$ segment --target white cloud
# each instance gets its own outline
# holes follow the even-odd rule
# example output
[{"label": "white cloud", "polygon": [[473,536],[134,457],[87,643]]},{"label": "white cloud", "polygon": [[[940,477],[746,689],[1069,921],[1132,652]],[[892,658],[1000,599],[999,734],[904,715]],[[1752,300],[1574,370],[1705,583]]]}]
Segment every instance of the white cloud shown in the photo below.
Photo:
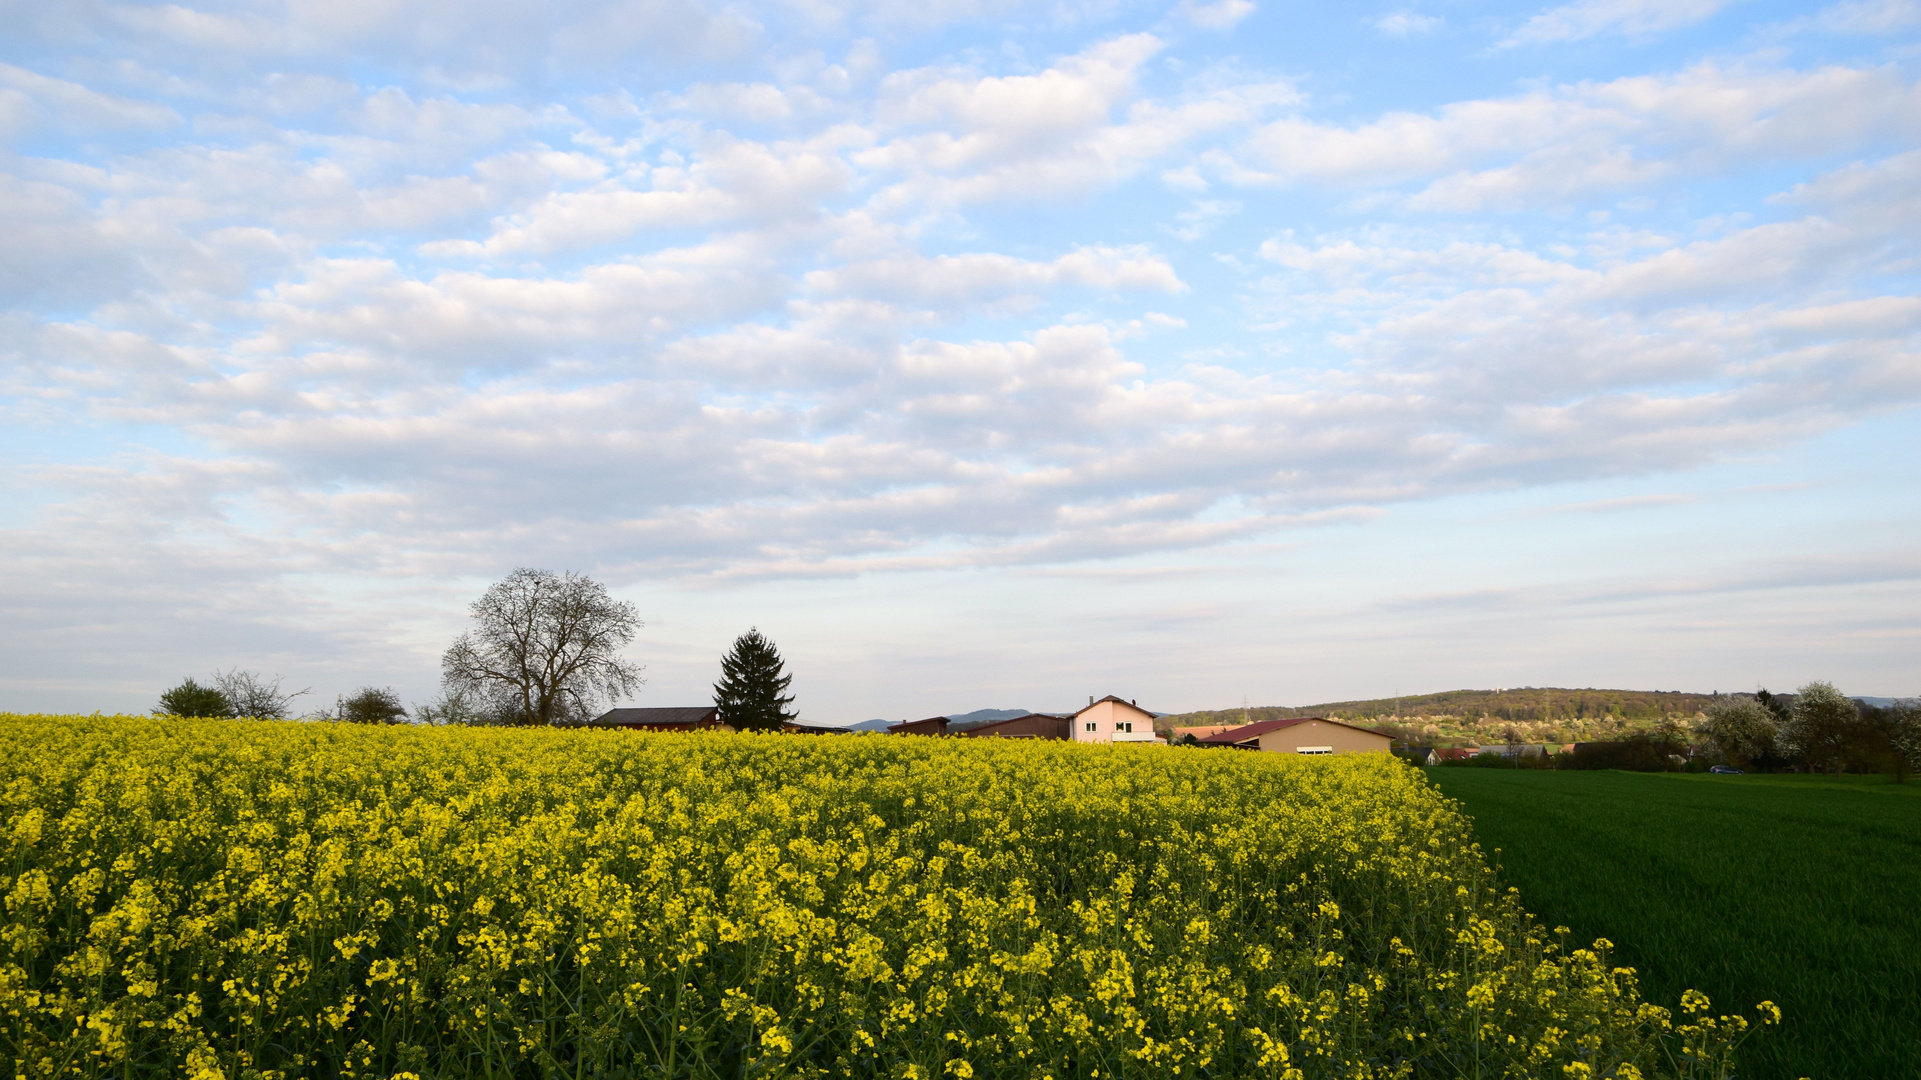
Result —
[{"label": "white cloud", "polygon": [[[1106,124],[1113,109],[1133,93],[1138,68],[1162,49],[1163,43],[1152,35],[1136,34],[1104,42],[1033,76],[982,77],[971,72],[925,69],[888,76],[881,85],[877,114],[888,129],[934,128],[937,133],[916,141],[916,159],[938,168],[952,169],[1032,155],[1058,141]],[[879,159],[885,151],[876,151],[868,156]]]},{"label": "white cloud", "polygon": [[1383,34],[1394,37],[1407,38],[1431,33],[1444,24],[1443,18],[1407,11],[1389,13],[1375,20],[1372,25]]},{"label": "white cloud", "polygon": [[426,280],[411,280],[387,260],[325,260],[310,266],[304,280],[286,282],[252,307],[264,328],[239,346],[247,352],[267,355],[297,353],[323,344],[364,351],[370,362],[378,357],[419,358],[460,368],[516,367],[583,351],[594,354],[639,348],[672,332],[708,320],[748,315],[778,301],[786,289],[752,246],[720,240],[700,247],[658,253],[644,258],[593,266],[574,276],[540,278],[443,271]]},{"label": "white cloud", "polygon": [[83,5],[66,20],[109,40],[119,39],[127,50],[166,59],[168,53],[218,57],[227,64],[249,62],[276,67],[291,60],[380,58],[399,61],[437,75],[444,84],[471,88],[502,85],[514,78],[545,71],[564,72],[644,60],[659,69],[740,57],[760,40],[760,25],[736,10],[713,10],[695,0],[567,0],[532,6],[499,0],[453,3],[443,0],[375,4],[280,3],[249,11],[222,11],[212,4],[149,7]]},{"label": "white cloud", "polygon": [[825,112],[830,106],[828,99],[804,86],[782,88],[768,83],[714,83],[691,86],[684,96],[685,107],[696,114],[725,123],[731,121],[764,124],[778,123]]},{"label": "white cloud", "polygon": [[151,279],[133,252],[129,252],[114,229],[102,223],[84,198],[64,186],[0,174],[0,233],[7,237],[0,250],[0,307],[21,309],[37,301],[67,304],[84,299],[99,302],[148,284]]},{"label": "white cloud", "polygon": [[891,212],[902,206],[943,207],[996,200],[1061,198],[1085,195],[1131,176],[1149,162],[1221,132],[1242,128],[1276,105],[1299,99],[1292,84],[1270,81],[1239,82],[1173,101],[1137,99],[1136,82],[1142,66],[1164,46],[1152,35],[1139,34],[1104,42],[1033,76],[983,77],[968,71],[921,69],[885,79],[877,112],[883,129],[896,135],[852,157],[862,168],[906,177],[877,196],[876,205]]},{"label": "white cloud", "polygon": [[691,163],[637,167],[622,177],[586,190],[553,192],[519,214],[498,223],[494,233],[484,241],[439,241],[425,249],[431,254],[496,256],[523,253],[545,254],[621,241],[642,230],[704,228],[750,220],[762,221],[814,217],[821,203],[844,191],[851,182],[851,172],[830,146],[761,143],[714,138]]},{"label": "white cloud", "polygon": [[1545,11],[1533,17],[1501,44],[1507,46],[1575,41],[1606,33],[1643,37],[1707,20],[1734,0],[1578,0],[1573,3]]},{"label": "white cloud", "polygon": [[[511,560],[609,569],[629,579],[715,582],[1045,564],[1230,544],[1316,522],[1363,520],[1399,503],[1683,470],[1844,426],[1921,400],[1921,311],[1909,286],[1921,224],[1921,97],[1904,67],[1865,55],[1797,69],[1791,51],[1631,70],[1594,61],[1483,99],[1446,102],[1415,81],[1382,86],[1392,111],[1298,89],[1338,85],[1327,68],[1238,41],[1233,61],[1168,25],[1234,23],[1252,5],[942,2],[914,7],[832,2],[734,8],[667,0],[550,5],[399,0],[371,6],[179,5],[122,12],[80,4],[24,17],[21,67],[0,67],[0,124],[14,142],[0,166],[0,415],[51,465],[9,474],[0,591],[31,625],[79,636],[60,611],[112,622],[115,591],[274,643],[355,657],[343,611],[385,582],[438,591]],[[1563,34],[1648,33],[1666,14],[1619,5],[1559,9]],[[1896,25],[1904,7],[1831,9],[1835,27]],[[1407,36],[1439,27],[1408,9],[1372,25]],[[336,593],[301,600],[294,575]]]},{"label": "white cloud", "polygon": [[1186,241],[1196,240],[1211,233],[1220,223],[1242,211],[1242,203],[1235,200],[1207,199],[1195,201],[1189,208],[1174,215],[1177,225],[1167,230],[1179,239]]},{"label": "white cloud", "polygon": [[1815,18],[1821,28],[1833,33],[1878,35],[1890,33],[1921,24],[1921,3],[1916,0],[1856,0],[1832,5],[1822,10]]},{"label": "white cloud", "polygon": [[67,80],[50,77],[0,61],[0,119],[6,128],[17,130],[36,120],[70,131],[75,128],[95,132],[166,130],[183,122],[179,114],[171,107],[101,92]]},{"label": "white cloud", "polygon": [[1792,205],[1810,206],[1848,221],[1865,232],[1889,240],[1902,240],[1911,245],[1921,241],[1921,150],[1910,150],[1879,161],[1853,163],[1800,184],[1776,201]]},{"label": "white cloud", "polygon": [[811,291],[825,295],[847,295],[909,301],[943,308],[1016,294],[1035,293],[1067,284],[1104,290],[1145,289],[1175,293],[1187,290],[1170,264],[1144,249],[1083,248],[1043,264],[990,253],[928,257],[912,254],[849,264],[837,269],[811,272],[803,281]]},{"label": "white cloud", "polygon": [[1910,138],[1921,132],[1921,87],[1890,68],[1834,66],[1812,70],[1749,70],[1702,65],[1674,74],[1559,86],[1512,97],[1451,103],[1431,113],[1390,113],[1356,126],[1340,126],[1293,115],[1258,128],[1237,153],[1211,155],[1214,171],[1241,184],[1301,183],[1378,187],[1425,180],[1428,186],[1408,199],[1411,208],[1460,212],[1562,202],[1579,194],[1645,186],[1677,174],[1722,171],[1743,163],[1814,158],[1889,137]]},{"label": "white cloud", "polygon": [[1199,0],[1182,0],[1180,11],[1185,18],[1197,25],[1205,28],[1223,30],[1231,28],[1256,11],[1259,7],[1250,0],[1214,0],[1210,3]]}]

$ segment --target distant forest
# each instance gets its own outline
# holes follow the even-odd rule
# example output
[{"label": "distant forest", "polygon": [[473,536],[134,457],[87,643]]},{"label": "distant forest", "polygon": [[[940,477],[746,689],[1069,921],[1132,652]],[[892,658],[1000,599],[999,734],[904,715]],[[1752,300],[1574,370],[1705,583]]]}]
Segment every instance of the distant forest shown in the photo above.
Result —
[{"label": "distant forest", "polygon": [[1325,703],[1297,707],[1265,706],[1199,711],[1162,717],[1157,727],[1235,724],[1298,716],[1321,716],[1348,721],[1373,721],[1396,717],[1450,717],[1472,722],[1548,723],[1582,720],[1656,721],[1670,715],[1691,716],[1716,699],[1717,695],[1677,692],[1529,687],[1500,690],[1461,690],[1393,698]]}]

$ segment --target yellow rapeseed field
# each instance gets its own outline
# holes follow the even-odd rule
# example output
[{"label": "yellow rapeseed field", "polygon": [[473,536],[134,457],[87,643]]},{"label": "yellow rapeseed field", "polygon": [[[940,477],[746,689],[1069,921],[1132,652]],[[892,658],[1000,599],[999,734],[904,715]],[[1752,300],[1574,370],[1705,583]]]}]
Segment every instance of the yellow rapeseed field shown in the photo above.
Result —
[{"label": "yellow rapeseed field", "polygon": [[1721,1077],[1746,1020],[1712,1015],[1697,994],[1675,1014],[1639,1000],[1632,975],[1541,930],[1495,882],[1459,810],[1402,763],[1381,756],[1310,759],[1229,751],[990,740],[411,728],[111,717],[0,716],[0,776],[7,846],[0,1022],[17,1077],[1041,1077]]}]

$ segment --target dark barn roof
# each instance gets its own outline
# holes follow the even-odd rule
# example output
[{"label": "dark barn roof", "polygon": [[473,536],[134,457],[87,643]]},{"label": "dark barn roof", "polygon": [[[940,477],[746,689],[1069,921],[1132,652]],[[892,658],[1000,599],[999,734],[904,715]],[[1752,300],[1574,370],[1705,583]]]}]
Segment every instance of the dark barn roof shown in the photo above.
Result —
[{"label": "dark barn roof", "polygon": [[668,728],[705,726],[718,722],[718,709],[712,705],[681,707],[619,708],[613,709],[589,722],[589,726],[635,728]]},{"label": "dark barn roof", "polygon": [[1021,738],[1068,739],[1070,718],[1064,715],[1035,713],[977,726],[962,732],[966,737],[983,738]]},{"label": "dark barn roof", "polygon": [[909,721],[891,725],[886,729],[889,734],[938,736],[947,734],[948,718],[943,715],[914,721]]},{"label": "dark barn roof", "polygon": [[789,722],[782,725],[782,732],[796,734],[823,735],[847,734],[854,733],[852,729],[845,726],[804,724],[796,722]]}]

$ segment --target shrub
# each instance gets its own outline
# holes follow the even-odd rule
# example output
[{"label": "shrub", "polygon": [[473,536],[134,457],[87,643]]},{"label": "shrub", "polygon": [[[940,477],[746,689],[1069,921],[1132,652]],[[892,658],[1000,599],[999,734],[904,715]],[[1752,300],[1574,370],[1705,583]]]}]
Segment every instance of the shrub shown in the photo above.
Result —
[{"label": "shrub", "polygon": [[162,693],[158,706],[152,711],[154,715],[205,718],[225,718],[234,716],[233,704],[217,686],[202,686],[192,676],[186,676],[178,685]]},{"label": "shrub", "polygon": [[1680,768],[1675,759],[1685,754],[1686,746],[1671,730],[1657,729],[1639,733],[1621,740],[1578,743],[1571,754],[1564,755],[1559,767],[1577,769],[1614,769],[1638,771],[1672,771]]},{"label": "shrub", "polygon": [[402,722],[409,715],[392,688],[363,687],[341,703],[339,719],[344,722],[367,724],[389,724]]}]

